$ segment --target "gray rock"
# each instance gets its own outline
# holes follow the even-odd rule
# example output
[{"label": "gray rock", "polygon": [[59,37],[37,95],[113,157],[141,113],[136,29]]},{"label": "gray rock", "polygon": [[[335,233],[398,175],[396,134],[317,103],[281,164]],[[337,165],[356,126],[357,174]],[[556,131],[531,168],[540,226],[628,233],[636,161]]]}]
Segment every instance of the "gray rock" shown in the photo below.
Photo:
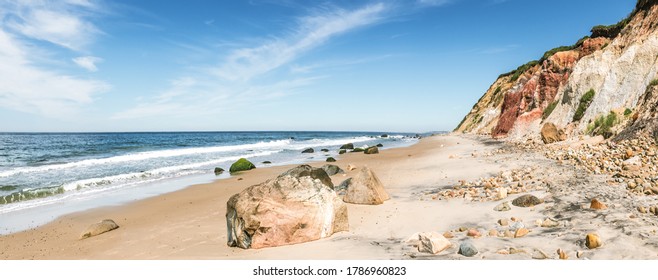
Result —
[{"label": "gray rock", "polygon": [[330,164],[326,164],[321,167],[321,169],[323,169],[328,176],[332,176],[338,174],[342,174],[346,173],[339,167],[335,165]]},{"label": "gray rock", "polygon": [[517,222],[513,222],[509,227],[510,231],[514,232],[519,229],[521,228],[525,228],[525,226],[522,222],[518,221]]},{"label": "gray rock", "polygon": [[508,202],[504,202],[498,205],[493,209],[496,211],[507,211],[511,210],[511,207],[510,207]]},{"label": "gray rock", "polygon": [[478,252],[477,248],[471,242],[467,241],[465,241],[460,244],[458,253],[462,255],[468,257],[472,257],[479,253]]}]

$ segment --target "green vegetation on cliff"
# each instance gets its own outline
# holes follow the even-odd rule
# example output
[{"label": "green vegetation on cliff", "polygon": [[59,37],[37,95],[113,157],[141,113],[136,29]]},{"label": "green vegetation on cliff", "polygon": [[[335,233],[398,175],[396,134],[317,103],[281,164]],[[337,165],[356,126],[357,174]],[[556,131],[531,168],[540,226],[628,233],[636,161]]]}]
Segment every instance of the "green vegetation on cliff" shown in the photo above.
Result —
[{"label": "green vegetation on cliff", "polygon": [[585,112],[590,105],[594,97],[595,93],[594,89],[590,89],[589,91],[584,94],[581,98],[577,109],[573,117],[573,122],[581,120],[584,115]]}]

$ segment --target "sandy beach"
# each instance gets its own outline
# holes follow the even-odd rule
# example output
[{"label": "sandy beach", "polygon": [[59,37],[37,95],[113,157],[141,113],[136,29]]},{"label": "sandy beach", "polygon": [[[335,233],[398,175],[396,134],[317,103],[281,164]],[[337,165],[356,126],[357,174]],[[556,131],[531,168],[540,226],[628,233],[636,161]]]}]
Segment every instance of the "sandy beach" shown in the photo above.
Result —
[{"label": "sandy beach", "polygon": [[[231,196],[252,185],[266,181],[294,166],[281,166],[251,170],[232,177],[120,206],[96,209],[68,215],[37,228],[0,237],[0,259],[292,259],[558,259],[558,248],[570,259],[655,259],[658,255],[655,215],[637,213],[638,199],[604,175],[592,175],[581,169],[546,158],[543,154],[522,150],[501,142],[483,138],[450,135],[429,137],[410,147],[384,150],[374,155],[355,153],[342,155],[335,164],[346,170],[347,165],[368,166],[378,175],[391,199],[380,205],[348,205],[349,231],[336,233],[326,239],[293,245],[261,249],[243,249],[227,246],[226,203]],[[449,233],[451,247],[436,255],[420,252],[408,239],[418,232]],[[104,219],[113,219],[121,228],[87,239],[79,240],[80,233],[88,226]],[[543,199],[543,203],[530,207],[511,206],[509,211],[494,211],[495,206],[525,194],[532,194]],[[492,182],[505,176],[509,177],[509,196],[499,200],[494,198],[497,186],[487,186],[487,181]],[[469,239],[480,253],[470,258],[457,254],[460,243]],[[603,244],[600,248],[588,249],[585,244],[586,235],[592,232],[598,233]],[[519,222],[529,231],[525,236],[516,238],[504,234]],[[358,171],[331,176],[333,183],[338,184]],[[590,209],[590,202],[594,197],[608,206],[601,210]],[[550,227],[540,226],[549,217],[557,224]],[[468,230],[476,230],[480,236],[467,237]],[[317,162],[310,165],[318,167],[326,163]],[[646,196],[642,203],[651,203]],[[509,221],[502,226],[500,220]]]}]

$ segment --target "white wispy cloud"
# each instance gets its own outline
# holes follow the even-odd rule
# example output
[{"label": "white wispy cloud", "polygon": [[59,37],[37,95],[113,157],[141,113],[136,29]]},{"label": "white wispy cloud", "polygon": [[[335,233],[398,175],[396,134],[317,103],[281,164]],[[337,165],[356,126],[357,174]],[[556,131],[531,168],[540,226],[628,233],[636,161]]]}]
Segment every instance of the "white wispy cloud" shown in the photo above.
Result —
[{"label": "white wispy cloud", "polygon": [[34,66],[30,60],[30,55],[22,50],[27,49],[11,35],[0,29],[0,80],[0,107],[30,113],[36,113],[51,117],[60,117],[60,114],[65,114],[73,112],[81,105],[91,103],[95,94],[105,91],[109,88],[108,84],[99,81],[82,79]]},{"label": "white wispy cloud", "polygon": [[98,63],[104,61],[100,58],[91,56],[85,56],[81,57],[77,57],[72,59],[73,62],[79,66],[91,72],[96,72],[98,69],[96,65],[96,63]]},{"label": "white wispy cloud", "polygon": [[[77,77],[49,67],[41,63],[44,57],[49,60],[70,62],[69,58],[55,58],[50,56],[51,50],[44,46],[33,44],[31,40],[51,42],[53,48],[64,48],[76,52],[92,41],[98,30],[84,17],[96,7],[95,2],[82,0],[68,0],[66,1],[8,1],[0,2],[0,62],[0,107],[12,110],[59,118],[74,113],[82,106],[93,102],[95,95],[108,90],[110,86],[105,82]],[[72,60],[77,64],[90,70],[96,70],[95,63],[101,59],[89,56],[82,56]]]},{"label": "white wispy cloud", "polygon": [[453,1],[454,0],[418,0],[417,3],[423,6],[441,6],[449,3]]},{"label": "white wispy cloud", "polygon": [[33,39],[46,41],[73,50],[81,50],[85,47],[93,40],[96,35],[101,34],[97,27],[85,18],[96,6],[95,2],[79,0],[70,0],[66,1],[10,1],[0,6],[13,15],[5,19],[6,26],[11,30]]},{"label": "white wispy cloud", "polygon": [[224,79],[232,81],[239,80],[245,81],[257,76],[268,72],[290,62],[310,50],[323,44],[333,37],[355,29],[376,23],[383,19],[383,13],[388,9],[384,3],[377,3],[352,11],[336,8],[322,14],[309,16],[301,18],[290,36],[281,38],[276,38],[264,44],[254,47],[237,49],[228,56],[223,64],[213,70],[214,74]]},{"label": "white wispy cloud", "polygon": [[[300,89],[312,84],[323,76],[308,77],[308,72],[315,68],[361,63],[370,58],[348,62],[334,62],[303,66],[283,67],[289,65],[301,56],[328,42],[333,38],[356,29],[383,22],[390,7],[385,4],[380,3],[365,6],[354,11],[335,7],[316,10],[309,15],[298,18],[294,27],[281,36],[269,36],[265,41],[250,47],[236,47],[226,55],[220,64],[205,68],[199,73],[184,76],[171,82],[169,87],[156,97],[143,100],[135,107],[114,114],[111,118],[116,120],[148,118],[163,115],[199,116],[230,112],[247,107],[259,106],[280,98],[298,93]],[[285,76],[276,82],[258,81],[260,77],[278,69],[282,69],[291,75]],[[184,49],[198,49],[187,46]],[[201,49],[208,49],[207,45]]]}]

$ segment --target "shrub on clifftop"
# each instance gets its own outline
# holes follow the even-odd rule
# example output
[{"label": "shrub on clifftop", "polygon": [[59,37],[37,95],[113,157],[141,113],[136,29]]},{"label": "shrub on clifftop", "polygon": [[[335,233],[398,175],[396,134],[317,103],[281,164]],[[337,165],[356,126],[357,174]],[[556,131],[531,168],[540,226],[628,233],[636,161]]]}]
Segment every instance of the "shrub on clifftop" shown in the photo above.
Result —
[{"label": "shrub on clifftop", "polygon": [[254,164],[244,158],[240,158],[239,160],[232,164],[229,170],[230,173],[232,173],[240,171],[244,171],[254,169],[256,168]]}]

